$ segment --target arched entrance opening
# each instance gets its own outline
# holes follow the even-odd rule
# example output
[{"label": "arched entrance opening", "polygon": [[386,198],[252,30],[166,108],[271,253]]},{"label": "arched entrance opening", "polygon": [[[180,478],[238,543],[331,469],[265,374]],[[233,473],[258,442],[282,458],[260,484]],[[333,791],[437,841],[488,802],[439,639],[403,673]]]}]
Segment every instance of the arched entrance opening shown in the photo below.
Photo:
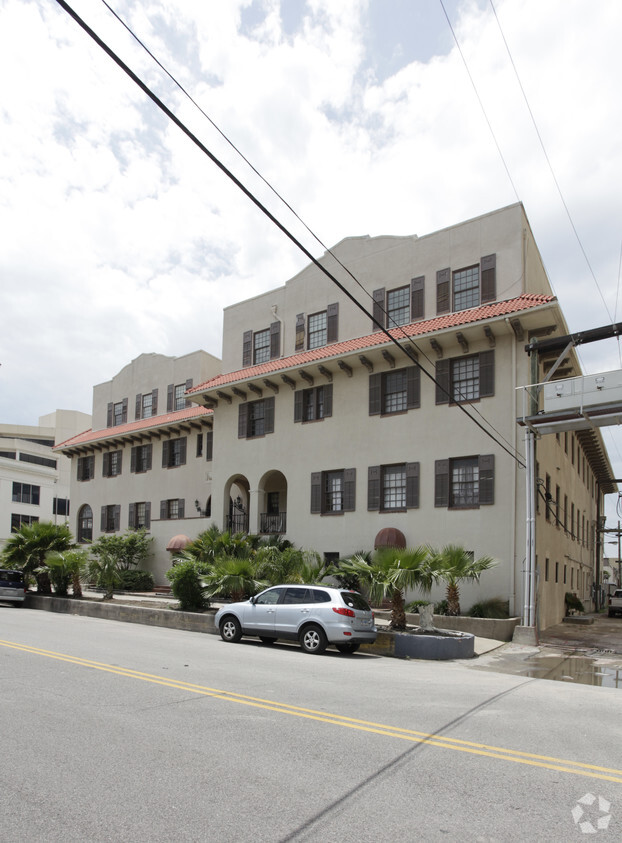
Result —
[{"label": "arched entrance opening", "polygon": [[274,470],[268,472],[261,478],[258,491],[259,533],[270,535],[282,535],[286,533],[287,525],[287,481],[284,475],[279,471]]},{"label": "arched entrance opening", "polygon": [[224,529],[232,533],[249,533],[249,515],[250,485],[248,479],[242,475],[233,475],[225,485],[223,504],[223,519]]}]

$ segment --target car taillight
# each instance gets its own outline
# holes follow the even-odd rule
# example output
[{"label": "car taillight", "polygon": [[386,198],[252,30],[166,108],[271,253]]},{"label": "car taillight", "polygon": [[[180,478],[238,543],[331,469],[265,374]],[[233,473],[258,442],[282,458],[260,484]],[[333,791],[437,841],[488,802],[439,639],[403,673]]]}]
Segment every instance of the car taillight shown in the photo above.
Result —
[{"label": "car taillight", "polygon": [[337,607],[333,607],[333,611],[338,614],[349,617],[355,617],[355,612],[349,608]]}]

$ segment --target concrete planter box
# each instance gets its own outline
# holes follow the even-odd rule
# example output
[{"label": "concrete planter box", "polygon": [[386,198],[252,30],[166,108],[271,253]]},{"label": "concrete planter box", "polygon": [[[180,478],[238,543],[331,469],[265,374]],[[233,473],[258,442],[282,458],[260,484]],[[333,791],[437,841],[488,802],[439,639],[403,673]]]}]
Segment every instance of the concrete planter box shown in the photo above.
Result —
[{"label": "concrete planter box", "polygon": [[474,654],[474,637],[471,633],[458,633],[449,636],[403,633],[396,633],[395,646],[395,656],[402,658],[424,659],[431,660],[443,660],[472,658]]},{"label": "concrete planter box", "polygon": [[[501,641],[511,641],[515,628],[520,622],[520,618],[499,619],[477,618],[462,616],[453,617],[441,615],[433,615],[434,623],[437,628],[469,633],[477,637]],[[420,626],[420,617],[418,613],[407,613],[406,618],[409,626]],[[383,610],[374,610],[376,618],[390,619],[391,612]]]},{"label": "concrete planter box", "polygon": [[140,624],[205,633],[217,633],[214,620],[216,610],[207,610],[203,613],[183,612],[167,608],[127,606],[120,602],[76,599],[32,594],[27,597],[25,604],[27,608]]}]

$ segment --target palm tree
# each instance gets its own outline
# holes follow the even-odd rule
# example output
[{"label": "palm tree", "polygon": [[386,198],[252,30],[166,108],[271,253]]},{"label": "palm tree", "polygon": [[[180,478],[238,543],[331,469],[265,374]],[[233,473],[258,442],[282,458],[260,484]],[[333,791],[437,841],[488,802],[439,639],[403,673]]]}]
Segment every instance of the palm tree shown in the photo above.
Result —
[{"label": "palm tree", "polygon": [[258,578],[267,580],[271,585],[286,583],[297,584],[319,582],[325,574],[326,566],[322,564],[317,553],[304,551],[290,546],[282,549],[277,543],[271,543],[260,546],[257,550],[254,559]]},{"label": "palm tree", "polygon": [[52,582],[55,586],[56,593],[61,594],[64,585],[64,594],[68,593],[66,585],[71,581],[74,598],[82,598],[81,576],[87,571],[88,559],[87,552],[82,549],[64,551],[51,551],[46,555],[44,569],[47,568]]},{"label": "palm tree", "polygon": [[229,557],[220,559],[212,571],[203,576],[203,581],[205,585],[205,594],[209,599],[218,596],[229,596],[233,601],[243,599],[255,594],[268,586],[269,582],[260,578],[253,560],[244,558]]},{"label": "palm tree", "polygon": [[110,554],[106,553],[100,553],[99,557],[95,559],[90,559],[88,563],[88,576],[95,580],[97,584],[105,587],[105,593],[102,600],[112,600],[114,596],[114,589],[121,581],[117,558]]},{"label": "palm tree", "polygon": [[51,551],[64,551],[74,547],[73,537],[67,525],[56,525],[51,522],[36,522],[30,525],[23,525],[7,539],[2,554],[3,563],[10,567],[22,570],[25,575],[35,575],[37,580],[37,592],[51,594],[51,585],[48,573],[45,569],[45,558],[47,553]]},{"label": "palm tree", "polygon": [[[429,592],[438,577],[429,563],[429,552],[424,546],[412,549],[402,549],[390,548],[378,551],[369,562],[359,555],[339,562],[339,572],[357,576],[366,589],[372,604],[377,605],[387,596],[391,599],[392,607],[390,628],[403,631],[406,627],[404,596],[405,589],[417,587],[425,593]],[[336,573],[332,569],[329,574]]]},{"label": "palm tree", "polygon": [[439,551],[430,547],[431,564],[437,568],[440,578],[446,582],[446,593],[448,606],[447,615],[452,616],[457,616],[461,614],[459,595],[459,583],[465,581],[479,581],[481,573],[497,564],[492,557],[485,556],[475,560],[471,552],[458,545],[447,545]]}]

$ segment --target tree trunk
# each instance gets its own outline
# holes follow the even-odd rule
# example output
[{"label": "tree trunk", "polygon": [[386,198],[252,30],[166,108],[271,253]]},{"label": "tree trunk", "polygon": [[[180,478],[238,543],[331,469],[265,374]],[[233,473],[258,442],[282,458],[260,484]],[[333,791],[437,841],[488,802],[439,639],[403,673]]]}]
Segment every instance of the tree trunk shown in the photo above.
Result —
[{"label": "tree trunk", "polygon": [[450,583],[447,587],[447,600],[448,604],[447,613],[448,616],[459,616],[461,612],[459,597],[459,589],[456,583]]},{"label": "tree trunk", "polygon": [[48,574],[45,570],[43,572],[36,574],[37,586],[37,592],[43,594],[51,594],[52,592],[51,582]]},{"label": "tree trunk", "polygon": [[75,573],[72,578],[72,589],[74,598],[82,598],[83,595],[81,585],[79,574]]},{"label": "tree trunk", "polygon": [[402,591],[400,589],[394,588],[392,594],[392,599],[391,628],[398,630],[406,630],[406,620],[404,598]]}]

